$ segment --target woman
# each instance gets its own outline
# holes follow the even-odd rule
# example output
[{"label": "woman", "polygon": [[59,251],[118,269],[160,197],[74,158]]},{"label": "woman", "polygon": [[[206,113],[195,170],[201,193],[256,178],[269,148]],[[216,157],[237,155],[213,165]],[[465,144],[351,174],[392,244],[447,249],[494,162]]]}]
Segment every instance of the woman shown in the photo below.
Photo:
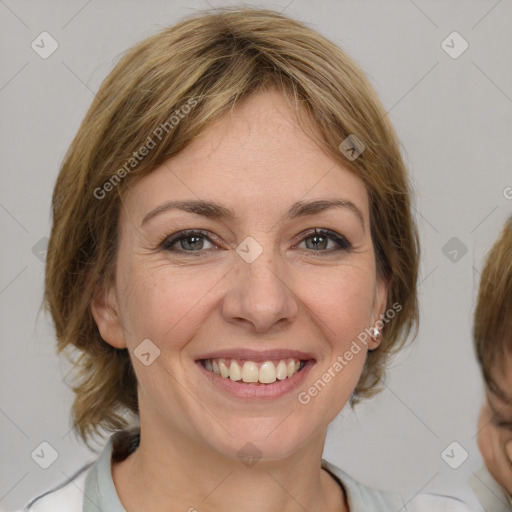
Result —
[{"label": "woman", "polygon": [[[85,442],[103,429],[114,432],[100,457],[58,489],[30,503],[26,510],[190,510],[277,510],[398,511],[406,504],[398,495],[366,487],[322,458],[327,428],[345,404],[376,393],[389,355],[399,349],[418,322],[416,288],[419,251],[416,228],[411,215],[408,178],[394,133],[385,112],[361,71],[340,49],[304,25],[272,10],[229,8],[199,13],[139,43],[124,56],[102,85],[65,158],[53,195],[53,224],[47,257],[45,299],[55,324],[59,350],[78,349],[73,423]],[[407,510],[467,510],[454,500],[424,495],[407,504]]]}]

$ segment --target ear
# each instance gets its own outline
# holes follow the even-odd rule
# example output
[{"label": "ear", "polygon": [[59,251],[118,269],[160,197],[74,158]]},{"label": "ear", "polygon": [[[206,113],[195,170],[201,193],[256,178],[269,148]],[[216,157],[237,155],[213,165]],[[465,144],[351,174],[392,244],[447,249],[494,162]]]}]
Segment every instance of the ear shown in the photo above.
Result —
[{"label": "ear", "polygon": [[121,323],[117,299],[115,295],[113,286],[105,287],[99,284],[95,291],[91,304],[91,311],[101,336],[105,341],[114,347],[119,349],[126,348],[125,332]]},{"label": "ear", "polygon": [[373,310],[372,327],[377,327],[381,333],[375,339],[371,338],[368,345],[370,351],[378,347],[382,340],[382,328],[385,323],[381,319],[385,314],[386,311],[387,297],[391,279],[386,280],[378,278],[376,283]]}]

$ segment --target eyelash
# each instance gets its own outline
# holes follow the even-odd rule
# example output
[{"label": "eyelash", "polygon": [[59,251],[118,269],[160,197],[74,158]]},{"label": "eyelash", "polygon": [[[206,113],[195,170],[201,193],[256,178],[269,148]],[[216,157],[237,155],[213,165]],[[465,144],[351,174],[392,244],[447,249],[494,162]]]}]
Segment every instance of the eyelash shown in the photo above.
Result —
[{"label": "eyelash", "polygon": [[[158,246],[165,251],[192,254],[195,256],[199,256],[212,249],[187,250],[181,249],[177,250],[172,248],[172,246],[179,242],[190,238],[194,236],[199,236],[205,238],[215,245],[215,242],[210,237],[207,231],[199,230],[184,230],[165,237]],[[301,243],[307,239],[314,236],[319,236],[328,238],[336,242],[339,247],[334,249],[314,250],[305,249],[315,255],[340,251],[350,252],[352,250],[352,246],[345,237],[339,235],[332,231],[325,229],[316,229],[315,229],[304,234],[299,243]]]},{"label": "eyelash", "polygon": [[503,422],[499,422],[499,421],[495,423],[495,426],[501,429],[505,429],[509,431],[512,431],[512,423]]}]

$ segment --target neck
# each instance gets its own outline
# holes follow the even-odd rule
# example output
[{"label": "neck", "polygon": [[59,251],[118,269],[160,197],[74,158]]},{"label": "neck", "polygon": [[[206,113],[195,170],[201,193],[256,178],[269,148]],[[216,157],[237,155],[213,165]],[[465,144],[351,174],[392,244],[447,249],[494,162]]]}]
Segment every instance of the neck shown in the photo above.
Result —
[{"label": "neck", "polygon": [[154,423],[147,428],[141,421],[141,435],[139,448],[122,462],[112,464],[112,473],[115,486],[120,499],[127,512],[146,509],[150,502],[152,512],[186,511],[191,512],[206,510],[214,512],[235,508],[240,512],[263,512],[279,510],[285,512],[348,511],[346,499],[339,485],[330,474],[321,468],[321,462],[325,433],[284,459],[276,460],[255,460],[251,462],[228,458],[216,451],[208,448],[177,432],[170,433],[154,428]]}]

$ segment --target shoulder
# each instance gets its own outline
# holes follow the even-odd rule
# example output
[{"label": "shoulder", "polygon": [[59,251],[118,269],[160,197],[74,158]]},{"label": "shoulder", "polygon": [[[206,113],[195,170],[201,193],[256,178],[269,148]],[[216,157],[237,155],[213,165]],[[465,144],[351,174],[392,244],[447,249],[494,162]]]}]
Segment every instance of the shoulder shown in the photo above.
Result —
[{"label": "shoulder", "polygon": [[42,494],[33,498],[20,512],[81,512],[83,504],[83,491],[88,470],[93,463],[89,463],[82,467],[70,477]]},{"label": "shoulder", "polygon": [[506,512],[512,510],[512,501],[507,495],[505,491],[494,479],[485,466],[481,466],[477,471],[472,473],[468,479],[468,483],[475,499],[481,507],[479,510],[491,510],[494,512]]},{"label": "shoulder", "polygon": [[337,479],[343,487],[346,494],[348,503],[351,511],[356,512],[365,512],[368,510],[379,510],[379,512],[386,512],[391,511],[395,512],[403,510],[405,503],[399,495],[395,493],[374,488],[365,485],[355,479],[338,467],[322,459],[322,467]]},{"label": "shoulder", "polygon": [[[128,455],[138,442],[138,432],[136,427],[116,432],[109,437],[102,451],[97,459],[86,464],[68,478],[44,493],[32,499],[20,512],[81,512],[85,510],[124,510],[118,500],[111,474],[111,460],[114,455],[118,461]],[[97,503],[105,506],[98,507]]]},{"label": "shoulder", "polygon": [[429,494],[425,493],[416,495],[413,499],[406,499],[397,493],[378,489],[367,486],[356,480],[344,471],[323,459],[322,466],[339,479],[345,489],[350,508],[355,512],[363,512],[370,509],[382,512],[394,512],[407,510],[407,512],[431,512],[435,510],[437,512],[471,512],[466,504],[458,499],[436,494]]},{"label": "shoulder", "polygon": [[407,505],[407,512],[425,512],[434,510],[437,512],[470,512],[471,509],[462,501],[453,497],[435,494],[423,493],[414,497]]}]

